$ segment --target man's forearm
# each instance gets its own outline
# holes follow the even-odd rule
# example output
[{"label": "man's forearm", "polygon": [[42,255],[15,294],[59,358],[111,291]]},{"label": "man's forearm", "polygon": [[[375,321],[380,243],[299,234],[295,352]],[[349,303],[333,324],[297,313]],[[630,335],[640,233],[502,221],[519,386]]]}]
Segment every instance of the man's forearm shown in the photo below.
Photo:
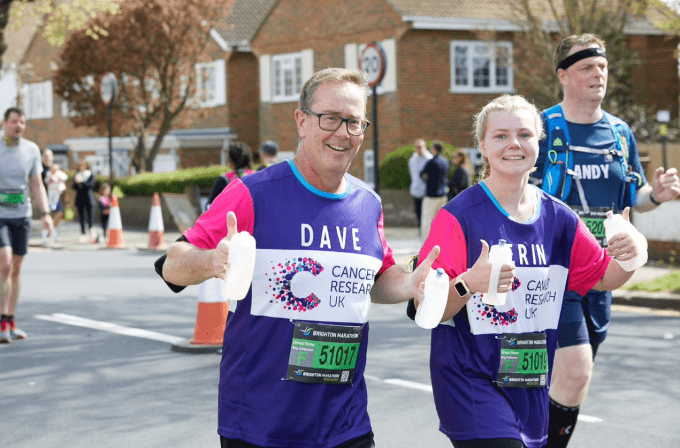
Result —
[{"label": "man's forearm", "polygon": [[212,265],[212,250],[201,249],[185,242],[176,242],[171,245],[168,251],[167,258],[163,266],[163,277],[166,281],[176,285],[185,286],[202,283],[204,281],[214,276]]}]

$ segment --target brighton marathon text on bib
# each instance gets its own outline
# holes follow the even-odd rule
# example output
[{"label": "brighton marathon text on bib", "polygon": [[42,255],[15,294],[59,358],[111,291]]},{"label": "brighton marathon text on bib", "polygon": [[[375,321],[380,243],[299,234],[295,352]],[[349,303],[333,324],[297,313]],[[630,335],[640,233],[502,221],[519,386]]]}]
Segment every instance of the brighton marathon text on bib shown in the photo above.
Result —
[{"label": "brighton marathon text on bib", "polygon": [[19,190],[6,190],[4,191],[0,191],[0,204],[7,205],[18,205],[24,203],[24,195],[23,191]]},{"label": "brighton marathon text on bib", "polygon": [[602,247],[607,247],[608,245],[605,233],[604,224],[607,211],[611,211],[613,207],[589,207],[590,212],[586,214],[582,207],[578,206],[570,206],[578,215]]},{"label": "brighton marathon text on bib", "polygon": [[320,324],[300,321],[295,321],[287,374],[285,379],[299,382],[310,383],[336,384],[341,385],[352,384],[354,370],[359,353],[362,336],[362,327]]},{"label": "brighton marathon text on bib", "polygon": [[548,357],[545,333],[531,333],[527,334],[504,334],[502,339],[499,368],[497,382],[500,387],[517,387],[521,388],[538,387],[543,387],[547,386],[548,362]]}]

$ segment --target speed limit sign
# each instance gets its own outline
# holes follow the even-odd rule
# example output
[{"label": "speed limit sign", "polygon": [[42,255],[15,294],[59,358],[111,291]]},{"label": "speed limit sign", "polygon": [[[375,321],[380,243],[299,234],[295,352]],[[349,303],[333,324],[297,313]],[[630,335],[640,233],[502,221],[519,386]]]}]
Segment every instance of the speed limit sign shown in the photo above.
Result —
[{"label": "speed limit sign", "polygon": [[114,101],[117,93],[117,82],[116,78],[114,74],[109,72],[103,76],[101,83],[101,90],[100,92],[103,103],[108,106]]},{"label": "speed limit sign", "polygon": [[366,72],[369,87],[374,87],[381,83],[384,76],[387,62],[385,56],[382,46],[378,42],[374,42],[367,45],[362,52],[360,60],[360,69]]}]

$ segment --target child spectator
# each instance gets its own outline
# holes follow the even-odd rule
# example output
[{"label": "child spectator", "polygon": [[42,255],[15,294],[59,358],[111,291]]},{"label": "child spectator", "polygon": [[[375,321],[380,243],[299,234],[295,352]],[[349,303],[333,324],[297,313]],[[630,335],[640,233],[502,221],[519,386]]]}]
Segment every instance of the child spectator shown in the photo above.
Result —
[{"label": "child spectator", "polygon": [[103,230],[103,238],[106,239],[107,237],[107,230],[109,218],[111,203],[111,187],[107,182],[103,182],[100,187],[98,200],[101,222]]}]

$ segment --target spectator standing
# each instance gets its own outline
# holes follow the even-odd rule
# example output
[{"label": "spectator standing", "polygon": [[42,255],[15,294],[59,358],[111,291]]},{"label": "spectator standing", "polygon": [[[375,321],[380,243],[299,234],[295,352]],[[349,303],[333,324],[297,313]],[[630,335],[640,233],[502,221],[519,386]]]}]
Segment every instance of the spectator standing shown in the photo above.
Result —
[{"label": "spectator standing", "polygon": [[246,143],[240,142],[234,142],[229,145],[228,152],[228,166],[230,171],[219,176],[212,186],[208,196],[207,206],[209,207],[215,199],[225,188],[231,181],[253,173],[251,160],[252,154],[250,148]]},{"label": "spectator standing", "polygon": [[[107,182],[103,182],[100,187],[98,201],[100,216],[101,223],[103,231],[103,237],[105,241],[107,238],[107,234],[108,224],[112,199],[111,194],[112,193],[111,186]],[[98,243],[99,238],[97,238]]]},{"label": "spectator standing", "polygon": [[[604,40],[593,34],[568,36],[557,45],[554,59],[555,67],[563,92],[563,102],[543,112],[542,118],[549,137],[541,140],[535,175],[545,191],[559,198],[590,222],[603,222],[607,210],[621,211],[626,207],[633,207],[639,212],[653,210],[664,202],[675,199],[680,193],[680,183],[675,168],[657,168],[651,184],[647,183],[639,157],[636,140],[629,126],[620,119],[604,111],[601,106],[606,92],[608,76],[608,63]],[[555,356],[555,364],[551,389],[550,430],[547,448],[566,448],[575,427],[580,407],[587,393],[598,347],[606,337],[611,318],[611,292],[594,290],[584,294],[569,290],[560,320],[559,347]],[[598,235],[601,244],[607,245],[603,235]]]},{"label": "spectator standing", "polygon": [[427,149],[425,139],[419,138],[414,141],[414,151],[408,161],[408,168],[411,182],[410,183],[409,191],[413,199],[414,209],[416,215],[418,227],[420,233],[422,218],[422,205],[426,192],[426,184],[420,174],[427,163],[432,158],[432,154]]},{"label": "spectator standing", "polygon": [[276,163],[276,159],[278,151],[278,145],[272,140],[268,140],[262,144],[259,150],[261,163],[257,170],[259,171],[268,167]]},{"label": "spectator standing", "polygon": [[94,204],[95,203],[93,190],[95,186],[95,177],[90,169],[88,162],[81,160],[78,164],[76,173],[73,180],[72,187],[76,192],[75,204],[78,210],[81,230],[80,242],[86,242],[88,239],[87,232],[92,233]]},{"label": "spectator standing", "polygon": [[24,257],[28,250],[28,244],[31,228],[32,208],[30,194],[33,194],[42,217],[42,227],[51,235],[53,223],[41,174],[42,168],[40,150],[36,144],[23,138],[26,127],[25,113],[19,108],[8,108],[4,114],[2,124],[4,134],[0,142],[0,342],[8,343],[16,339],[23,339],[27,337],[26,333],[17,327],[15,319],[21,280],[21,269]]},{"label": "spectator standing", "polygon": [[[42,160],[43,171],[42,176],[43,182],[47,193],[50,206],[50,210],[53,215],[53,221],[54,227],[52,236],[56,239],[56,228],[64,216],[64,211],[62,198],[62,194],[66,189],[66,180],[68,180],[68,175],[61,170],[57,165],[57,173],[53,175],[52,167],[54,166],[54,158],[53,151],[47,148],[43,151]],[[47,184],[50,179],[50,185]],[[49,189],[52,184],[52,190]],[[51,190],[52,196],[49,195]]]},{"label": "spectator standing", "polygon": [[443,143],[435,140],[431,143],[430,150],[433,156],[425,165],[419,176],[426,182],[426,193],[423,202],[422,218],[420,235],[422,239],[426,239],[430,230],[432,222],[439,209],[447,203],[447,185],[449,170],[449,161],[443,154],[444,148]]},{"label": "spectator standing", "polygon": [[[224,278],[231,256],[228,242],[238,230],[250,233],[257,243],[256,267],[249,292],[227,319],[220,379],[218,428],[222,447],[281,447],[370,448],[375,446],[367,409],[366,383],[364,374],[369,327],[367,320],[370,303],[396,303],[422,296],[423,283],[439,250],[435,247],[415,272],[408,273],[395,264],[391,248],[384,239],[382,207],[378,195],[364,183],[346,172],[358,152],[369,122],[365,119],[368,88],[364,71],[331,67],[313,74],[303,86],[295,119],[299,141],[296,157],[230,183],[192,227],[156,263],[156,270],[175,292],[213,277]],[[344,352],[344,359],[317,356],[330,341]],[[319,347],[319,352],[298,350],[309,346]],[[300,291],[310,291],[303,298],[294,295]],[[341,283],[342,297],[335,291]]]},{"label": "spectator standing", "polygon": [[468,160],[468,155],[466,151],[458,149],[454,154],[452,162],[453,173],[448,183],[448,200],[450,200],[469,187],[471,182],[471,172]]}]

